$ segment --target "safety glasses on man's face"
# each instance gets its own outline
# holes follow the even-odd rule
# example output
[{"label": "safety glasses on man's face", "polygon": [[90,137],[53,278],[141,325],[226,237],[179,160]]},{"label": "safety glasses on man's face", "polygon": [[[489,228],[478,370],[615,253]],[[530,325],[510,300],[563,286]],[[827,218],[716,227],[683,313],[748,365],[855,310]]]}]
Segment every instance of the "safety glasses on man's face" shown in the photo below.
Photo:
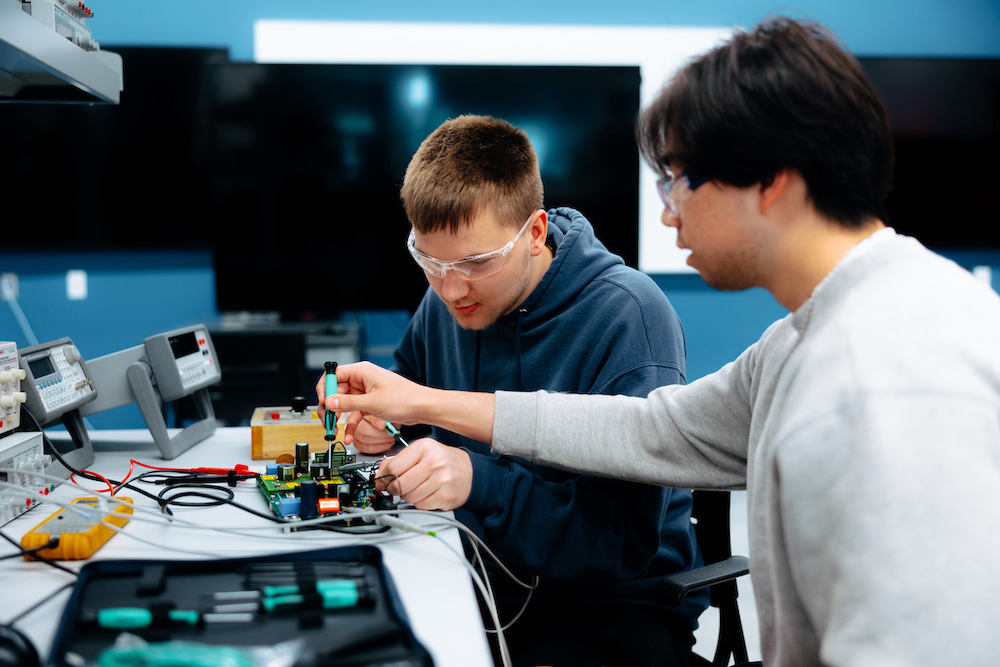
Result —
[{"label": "safety glasses on man's face", "polygon": [[666,177],[658,179],[656,183],[658,193],[665,207],[674,215],[678,215],[678,207],[681,201],[690,193],[711,179],[698,174],[689,169],[682,169],[680,177],[676,177],[668,169]]},{"label": "safety glasses on man's face", "polygon": [[437,278],[443,278],[447,271],[454,271],[460,274],[465,280],[475,280],[488,277],[501,271],[508,263],[510,254],[516,244],[528,227],[534,214],[532,214],[513,238],[500,249],[490,252],[454,260],[439,260],[423,253],[415,248],[415,234],[412,228],[407,241],[407,248],[413,258],[423,271]]}]

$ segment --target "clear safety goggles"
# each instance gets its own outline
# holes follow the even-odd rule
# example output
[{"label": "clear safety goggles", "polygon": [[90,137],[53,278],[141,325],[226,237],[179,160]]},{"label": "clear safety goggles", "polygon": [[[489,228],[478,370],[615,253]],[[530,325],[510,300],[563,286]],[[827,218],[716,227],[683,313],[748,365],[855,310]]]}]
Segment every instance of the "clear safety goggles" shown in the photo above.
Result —
[{"label": "clear safety goggles", "polygon": [[465,280],[476,280],[488,277],[501,271],[508,264],[510,254],[516,244],[528,227],[535,213],[533,213],[513,238],[500,249],[490,252],[454,260],[440,260],[425,254],[415,248],[415,234],[412,228],[407,240],[407,248],[413,258],[423,271],[437,278],[443,278],[447,271],[453,271],[459,273]]},{"label": "clear safety goggles", "polygon": [[658,193],[665,207],[674,215],[678,215],[678,206],[685,196],[710,180],[712,180],[688,169],[682,169],[680,177],[675,177],[672,172],[667,171],[667,177],[658,179],[656,183]]}]

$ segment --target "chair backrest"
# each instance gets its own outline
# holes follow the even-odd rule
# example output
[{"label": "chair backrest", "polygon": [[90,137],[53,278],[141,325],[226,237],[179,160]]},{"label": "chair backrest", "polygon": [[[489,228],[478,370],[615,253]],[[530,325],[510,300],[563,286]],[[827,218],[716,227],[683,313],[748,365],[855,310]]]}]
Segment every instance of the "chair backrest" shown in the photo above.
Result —
[{"label": "chair backrest", "polygon": [[[745,567],[745,558],[732,556],[730,512],[730,492],[695,490],[692,514],[695,523],[695,531],[705,564],[709,566],[726,562],[733,567],[728,569],[744,571],[736,561],[741,561]],[[719,609],[720,624],[718,640],[713,665],[728,665],[731,654],[737,663],[744,663],[748,660],[744,634],[737,604],[738,590],[735,577],[710,585],[710,605]]]},{"label": "chair backrest", "polygon": [[[693,492],[694,501],[692,511],[692,516],[695,522],[695,530],[704,563],[708,565],[724,561],[732,555],[730,531],[730,492],[697,490]],[[711,587],[711,605],[717,608],[727,599],[737,597],[736,581],[718,583]]]},{"label": "chair backrest", "polygon": [[695,490],[693,494],[694,501],[692,511],[692,516],[696,522],[695,531],[705,564],[720,562],[732,555],[730,533],[730,492]]}]

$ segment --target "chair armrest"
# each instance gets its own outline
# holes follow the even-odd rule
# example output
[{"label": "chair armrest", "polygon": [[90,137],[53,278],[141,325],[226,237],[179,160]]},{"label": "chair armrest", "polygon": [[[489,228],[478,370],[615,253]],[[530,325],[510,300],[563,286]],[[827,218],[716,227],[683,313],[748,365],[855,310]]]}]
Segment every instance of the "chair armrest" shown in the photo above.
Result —
[{"label": "chair armrest", "polygon": [[690,591],[695,590],[727,581],[733,580],[749,573],[749,559],[742,556],[732,556],[722,561],[665,577],[658,583],[654,593],[656,598],[671,606],[678,606]]}]

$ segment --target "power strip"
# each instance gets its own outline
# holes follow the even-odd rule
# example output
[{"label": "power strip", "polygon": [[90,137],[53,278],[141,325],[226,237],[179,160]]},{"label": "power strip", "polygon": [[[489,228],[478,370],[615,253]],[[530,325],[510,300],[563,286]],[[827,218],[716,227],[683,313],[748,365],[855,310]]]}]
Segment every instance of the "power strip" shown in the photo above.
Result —
[{"label": "power strip", "polygon": [[0,481],[16,485],[29,491],[0,486],[0,524],[6,523],[22,514],[40,502],[55,486],[38,475],[28,473],[44,473],[52,458],[44,452],[42,432],[17,432],[0,438],[0,471]]}]

